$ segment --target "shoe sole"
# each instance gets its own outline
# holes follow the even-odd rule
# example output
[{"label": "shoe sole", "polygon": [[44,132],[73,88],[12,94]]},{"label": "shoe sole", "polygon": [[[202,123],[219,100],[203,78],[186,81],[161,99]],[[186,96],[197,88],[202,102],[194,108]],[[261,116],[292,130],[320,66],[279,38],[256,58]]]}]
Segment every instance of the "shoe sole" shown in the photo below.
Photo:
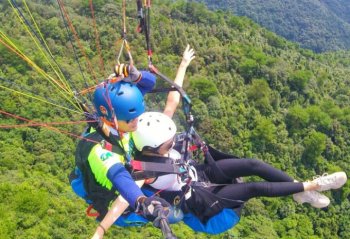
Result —
[{"label": "shoe sole", "polygon": [[327,201],[327,203],[320,204],[307,202],[308,201],[302,201],[299,199],[295,199],[297,198],[293,197],[294,201],[298,202],[296,203],[303,205],[301,204],[307,203],[311,205],[312,207],[317,208],[324,208],[328,206],[329,206],[330,202],[329,198]]},{"label": "shoe sole", "polygon": [[[315,208],[324,208],[329,206],[330,202],[329,202],[325,205],[326,204],[319,205],[321,204],[314,204],[310,203],[311,206]],[[298,204],[304,205],[302,204],[307,203],[309,202],[302,202],[302,203],[298,201],[297,200]]]},{"label": "shoe sole", "polygon": [[329,206],[330,202],[329,201],[326,205],[322,204],[324,205],[316,204],[310,204],[312,207],[317,208],[324,208],[328,206]]}]

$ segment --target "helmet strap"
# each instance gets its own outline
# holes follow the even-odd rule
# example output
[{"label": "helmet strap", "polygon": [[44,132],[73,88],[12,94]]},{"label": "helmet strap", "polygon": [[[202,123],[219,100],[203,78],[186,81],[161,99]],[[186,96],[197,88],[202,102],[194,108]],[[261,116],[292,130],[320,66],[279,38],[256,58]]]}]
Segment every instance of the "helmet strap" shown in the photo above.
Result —
[{"label": "helmet strap", "polygon": [[[105,118],[102,118],[102,121],[108,126],[107,128],[109,127],[114,129],[119,132],[118,129],[118,124],[116,118],[113,118],[113,121],[110,121]],[[110,131],[110,129],[107,130]],[[109,133],[108,131],[108,133],[107,136]]]},{"label": "helmet strap", "polygon": [[116,130],[118,130],[119,126],[118,128],[118,123],[117,118],[114,112],[114,110],[112,110],[112,116],[113,124]]}]

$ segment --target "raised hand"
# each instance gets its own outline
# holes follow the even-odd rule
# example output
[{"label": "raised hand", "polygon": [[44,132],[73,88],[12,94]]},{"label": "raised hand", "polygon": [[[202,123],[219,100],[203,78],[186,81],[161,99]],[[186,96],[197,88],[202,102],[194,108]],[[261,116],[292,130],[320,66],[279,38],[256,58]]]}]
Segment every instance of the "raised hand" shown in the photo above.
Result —
[{"label": "raised hand", "polygon": [[189,43],[186,47],[185,51],[184,51],[182,60],[181,64],[186,67],[187,67],[190,63],[195,57],[195,53],[193,48],[190,48]]}]

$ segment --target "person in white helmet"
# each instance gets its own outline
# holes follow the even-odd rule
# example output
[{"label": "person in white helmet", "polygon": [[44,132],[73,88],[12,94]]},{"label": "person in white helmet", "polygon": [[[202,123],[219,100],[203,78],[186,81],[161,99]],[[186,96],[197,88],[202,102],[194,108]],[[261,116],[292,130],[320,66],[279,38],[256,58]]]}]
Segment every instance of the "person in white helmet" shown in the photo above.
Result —
[{"label": "person in white helmet", "polygon": [[[184,195],[186,199],[182,201],[181,208],[185,213],[184,222],[195,230],[215,234],[220,233],[230,228],[239,221],[240,210],[245,202],[252,198],[263,196],[268,197],[276,197],[293,195],[294,200],[300,203],[310,203],[312,207],[321,208],[328,206],[330,202],[329,198],[318,192],[333,189],[338,189],[346,183],[347,179],[345,172],[339,172],[322,176],[310,181],[298,182],[284,172],[256,159],[229,158],[216,161],[210,161],[210,150],[205,153],[208,163],[197,164],[187,166],[187,175],[185,179],[182,174],[169,174],[147,179],[146,183],[156,191],[161,191],[160,196],[164,198],[170,203],[174,202],[174,197]],[[173,147],[175,143],[176,125],[170,117],[162,113],[156,112],[145,112],[139,117],[138,128],[133,134],[133,139],[136,147],[141,153],[134,158],[145,162],[161,160],[174,165],[184,163],[186,168],[186,162],[181,162],[181,155]],[[258,176],[265,180],[260,182],[236,183],[235,179],[244,176]],[[204,182],[191,184],[190,180]],[[172,160],[164,161],[164,157]],[[177,195],[170,191],[178,191]]]}]

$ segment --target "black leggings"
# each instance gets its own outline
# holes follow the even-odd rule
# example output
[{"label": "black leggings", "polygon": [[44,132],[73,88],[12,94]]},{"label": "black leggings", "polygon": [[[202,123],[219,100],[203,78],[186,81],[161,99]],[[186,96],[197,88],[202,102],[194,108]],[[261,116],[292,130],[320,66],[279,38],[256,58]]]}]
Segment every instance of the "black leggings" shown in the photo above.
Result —
[{"label": "black leggings", "polygon": [[[245,176],[258,176],[267,181],[268,182],[253,182],[233,184],[211,188],[211,191],[215,193],[217,196],[233,200],[239,200],[246,201],[252,198],[261,196],[272,197],[285,196],[304,191],[303,183],[293,182],[295,180],[282,171],[271,166],[259,160],[253,159],[224,159],[216,162],[216,164],[219,169],[209,166],[205,168],[205,173],[212,183],[223,183],[221,182],[216,182],[217,174],[223,173],[226,177],[232,179]],[[218,172],[221,168],[222,172]],[[230,181],[226,182],[230,184]]]}]

